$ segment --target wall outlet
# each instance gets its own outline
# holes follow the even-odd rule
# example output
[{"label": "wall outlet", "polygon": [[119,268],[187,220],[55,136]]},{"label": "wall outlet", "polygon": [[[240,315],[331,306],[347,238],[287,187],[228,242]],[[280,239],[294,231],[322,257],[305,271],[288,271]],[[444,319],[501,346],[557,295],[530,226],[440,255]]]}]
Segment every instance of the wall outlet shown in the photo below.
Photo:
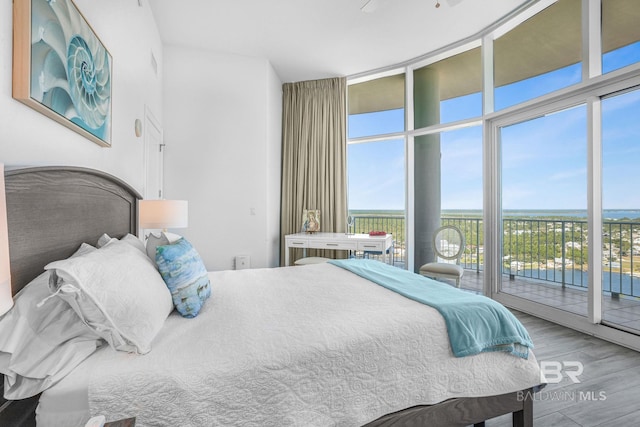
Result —
[{"label": "wall outlet", "polygon": [[250,256],[248,255],[239,255],[235,257],[235,268],[236,270],[249,269],[250,267]]}]

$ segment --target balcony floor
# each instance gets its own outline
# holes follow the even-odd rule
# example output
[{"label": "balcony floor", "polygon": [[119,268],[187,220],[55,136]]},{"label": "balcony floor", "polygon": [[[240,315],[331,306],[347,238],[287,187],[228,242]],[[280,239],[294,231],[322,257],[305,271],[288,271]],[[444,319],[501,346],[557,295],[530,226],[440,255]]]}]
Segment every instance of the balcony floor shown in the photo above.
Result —
[{"label": "balcony floor", "polygon": [[[567,287],[563,288],[559,285],[533,279],[516,276],[503,282],[503,291],[512,295],[581,315],[587,316],[587,301],[588,297],[586,289]],[[622,296],[616,297],[605,294],[602,301],[604,310],[603,321],[631,332],[640,333],[640,299]],[[481,293],[483,285],[483,274],[474,271],[466,270],[461,282],[461,288]]]}]

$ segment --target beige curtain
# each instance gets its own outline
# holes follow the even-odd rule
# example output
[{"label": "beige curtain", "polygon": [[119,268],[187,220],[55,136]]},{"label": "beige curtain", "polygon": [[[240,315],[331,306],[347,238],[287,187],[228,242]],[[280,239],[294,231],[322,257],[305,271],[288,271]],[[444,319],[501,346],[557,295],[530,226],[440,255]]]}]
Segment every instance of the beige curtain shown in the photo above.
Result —
[{"label": "beige curtain", "polygon": [[[333,78],[322,80],[283,84],[283,128],[281,226],[281,265],[284,265],[284,235],[300,232],[302,225],[303,209],[320,209],[320,231],[329,232],[345,232],[347,211],[346,182],[346,78]],[[332,257],[341,256],[330,251],[308,251],[307,256],[325,256]],[[300,249],[291,250],[291,262],[302,256]]]}]

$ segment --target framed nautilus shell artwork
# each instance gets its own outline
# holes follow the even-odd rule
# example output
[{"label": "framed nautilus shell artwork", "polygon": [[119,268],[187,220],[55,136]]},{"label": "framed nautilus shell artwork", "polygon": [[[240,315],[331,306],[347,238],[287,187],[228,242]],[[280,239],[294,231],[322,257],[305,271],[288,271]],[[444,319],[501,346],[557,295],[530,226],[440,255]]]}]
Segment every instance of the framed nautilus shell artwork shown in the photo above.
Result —
[{"label": "framed nautilus shell artwork", "polygon": [[13,97],[18,100],[102,146],[111,147],[112,59],[109,53],[75,5],[72,0],[14,0]]}]

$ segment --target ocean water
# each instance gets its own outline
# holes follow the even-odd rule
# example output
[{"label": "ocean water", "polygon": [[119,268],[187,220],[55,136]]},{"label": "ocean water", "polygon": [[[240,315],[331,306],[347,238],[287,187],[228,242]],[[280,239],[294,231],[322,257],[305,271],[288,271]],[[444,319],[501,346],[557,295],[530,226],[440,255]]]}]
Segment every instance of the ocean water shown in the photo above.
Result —
[{"label": "ocean water", "polygon": [[[587,210],[505,210],[503,214],[505,216],[544,217],[548,216],[555,217],[562,217],[587,218]],[[609,220],[634,219],[640,218],[640,209],[624,209],[622,210],[603,210],[603,218]]]},{"label": "ocean water", "polygon": [[[537,210],[529,209],[527,210],[506,210],[502,213],[504,217],[548,217],[555,218],[559,217],[582,218],[587,219],[587,210]],[[604,220],[640,219],[640,209],[612,209],[603,211],[603,216]],[[404,211],[400,210],[350,210],[349,214],[359,216],[402,216]],[[442,216],[482,217],[482,210],[467,209],[442,210]]]},{"label": "ocean water", "polygon": [[[587,210],[529,210],[503,210],[503,217],[532,217],[534,218],[545,217],[555,218],[562,217],[587,219]],[[617,209],[613,210],[603,210],[603,218],[607,220],[636,219],[640,219],[640,209]],[[462,216],[467,216],[465,215],[480,217],[482,216],[482,210],[443,210],[443,216],[449,215]]]}]

